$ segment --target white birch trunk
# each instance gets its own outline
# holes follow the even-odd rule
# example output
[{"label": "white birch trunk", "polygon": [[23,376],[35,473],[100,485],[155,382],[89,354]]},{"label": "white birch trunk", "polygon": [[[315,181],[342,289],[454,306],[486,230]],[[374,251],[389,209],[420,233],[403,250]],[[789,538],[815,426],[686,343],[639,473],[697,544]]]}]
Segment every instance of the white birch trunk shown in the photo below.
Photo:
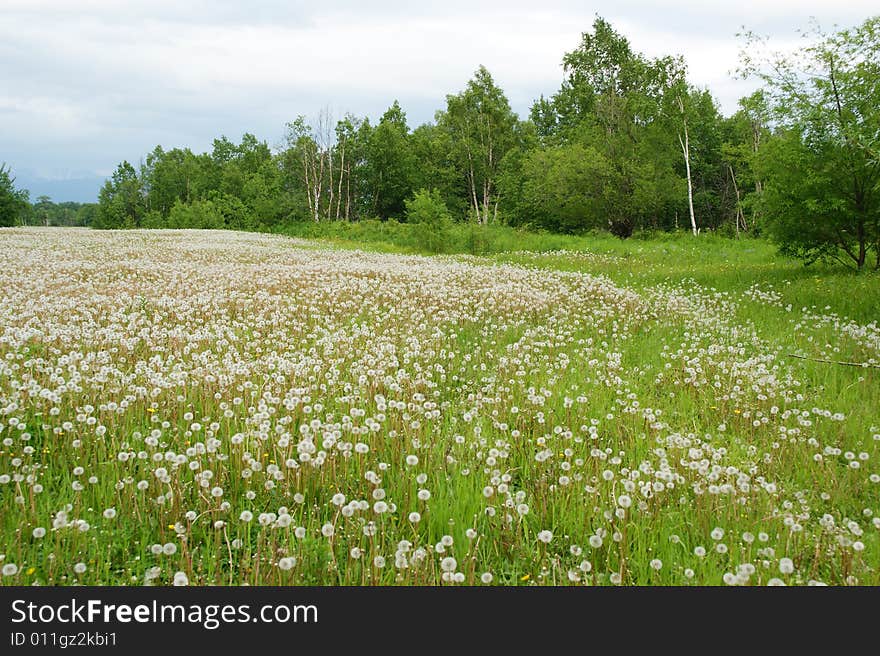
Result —
[{"label": "white birch trunk", "polygon": [[683,142],[679,134],[679,140],[683,150],[686,167],[688,194],[689,212],[692,230],[695,237],[698,233],[698,229],[696,223],[693,202],[693,192],[691,172],[689,160],[689,147],[688,132],[686,124],[684,131],[685,137]]},{"label": "white birch trunk", "polygon": [[684,140],[679,132],[678,138],[682,149],[686,167],[688,194],[689,212],[692,229],[694,236],[698,235],[699,231],[696,224],[693,203],[693,191],[689,155],[689,136],[686,116],[682,99],[679,95],[678,102],[682,117],[684,133]]}]

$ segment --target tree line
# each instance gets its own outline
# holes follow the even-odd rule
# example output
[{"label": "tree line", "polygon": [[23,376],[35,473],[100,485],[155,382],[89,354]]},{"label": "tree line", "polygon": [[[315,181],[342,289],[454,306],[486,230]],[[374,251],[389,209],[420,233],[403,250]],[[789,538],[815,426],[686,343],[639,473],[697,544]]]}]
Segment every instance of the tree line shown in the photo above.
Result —
[{"label": "tree line", "polygon": [[410,128],[404,110],[396,100],[376,123],[348,114],[340,118],[325,110],[311,121],[301,116],[287,124],[282,142],[272,147],[248,133],[237,144],[223,136],[214,140],[211,151],[197,154],[186,148],[155,148],[137,167],[123,161],[100,191],[98,205],[78,215],[88,224],[100,228],[142,227],[268,229],[299,221],[417,220],[440,225],[452,220],[569,233],[606,230],[625,239],[638,230],[678,230],[768,234],[787,252],[809,261],[831,257],[857,268],[880,267],[880,16],[853,28],[827,34],[815,29],[810,43],[794,54],[768,53],[766,41],[746,33],[739,74],[763,80],[763,88],[742,100],[733,116],[723,116],[710,91],[692,84],[682,57],[646,57],[607,21],[598,17],[577,47],[563,57],[564,80],[556,93],[535,101],[527,118],[519,118],[487,69],[481,66],[460,92],[449,95],[432,122]]}]

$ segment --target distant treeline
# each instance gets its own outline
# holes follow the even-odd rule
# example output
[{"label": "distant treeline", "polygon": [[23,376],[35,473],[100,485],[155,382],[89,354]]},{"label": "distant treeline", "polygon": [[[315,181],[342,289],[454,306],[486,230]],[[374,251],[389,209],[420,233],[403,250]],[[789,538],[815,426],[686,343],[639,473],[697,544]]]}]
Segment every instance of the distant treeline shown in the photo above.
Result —
[{"label": "distant treeline", "polygon": [[287,125],[284,142],[274,149],[247,133],[238,145],[224,137],[215,140],[211,152],[198,154],[184,148],[153,150],[137,168],[123,161],[101,192],[97,227],[147,226],[256,228],[294,221],[359,220],[369,218],[406,220],[405,201],[420,189],[436,189],[455,220],[527,226],[557,232],[580,232],[599,228],[627,237],[634,229],[692,229],[688,179],[695,221],[699,229],[747,229],[753,222],[752,195],[760,186],[752,162],[758,145],[768,132],[765,104],[761,93],[743,101],[741,110],[732,117],[723,118],[709,91],[690,85],[682,58],[649,59],[635,52],[626,39],[600,18],[576,50],[564,56],[567,78],[555,95],[535,101],[528,120],[520,120],[488,71],[481,66],[460,93],[449,96],[433,122],[411,129],[401,106],[395,101],[374,126],[369,119],[347,115],[338,120],[325,111],[310,123],[302,116]]},{"label": "distant treeline", "polygon": [[460,93],[449,95],[433,121],[411,129],[397,100],[376,123],[348,114],[338,119],[325,110],[311,121],[301,116],[287,124],[283,142],[273,147],[246,133],[239,144],[220,136],[210,152],[196,154],[189,149],[156,147],[137,167],[123,161],[101,190],[97,208],[76,208],[76,220],[98,228],[177,227],[277,230],[293,222],[384,220],[419,221],[443,227],[448,220],[503,225],[562,233],[607,230],[621,238],[645,229],[769,233],[785,251],[807,259],[835,258],[858,268],[880,260],[880,162],[877,155],[880,138],[880,19],[873,18],[856,28],[828,35],[820,32],[796,56],[760,55],[765,43],[753,35],[746,35],[740,73],[764,80],[764,88],[741,100],[733,116],[723,117],[709,90],[692,85],[682,57],[644,57],[606,21],[598,17],[577,48],[563,57],[565,79],[556,94],[535,100],[527,120],[520,120],[488,71],[481,66]]}]

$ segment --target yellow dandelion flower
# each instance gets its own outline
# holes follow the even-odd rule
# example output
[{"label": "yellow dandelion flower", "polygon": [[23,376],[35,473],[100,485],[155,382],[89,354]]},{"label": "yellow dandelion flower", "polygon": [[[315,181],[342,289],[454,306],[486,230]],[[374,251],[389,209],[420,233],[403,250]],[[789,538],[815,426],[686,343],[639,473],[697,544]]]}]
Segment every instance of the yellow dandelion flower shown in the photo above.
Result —
[{"label": "yellow dandelion flower", "polygon": [[522,576],[520,580],[522,581],[526,581],[530,579],[530,574],[526,574]]}]

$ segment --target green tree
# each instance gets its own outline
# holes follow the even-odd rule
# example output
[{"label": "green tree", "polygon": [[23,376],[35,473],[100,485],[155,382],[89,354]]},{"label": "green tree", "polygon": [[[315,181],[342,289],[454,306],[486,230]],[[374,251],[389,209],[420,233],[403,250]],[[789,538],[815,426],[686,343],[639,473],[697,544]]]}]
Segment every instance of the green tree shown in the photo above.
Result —
[{"label": "green tree", "polygon": [[12,226],[21,222],[29,208],[29,191],[16,189],[15,179],[11,174],[11,168],[4,163],[0,167],[0,226]]},{"label": "green tree", "polygon": [[403,216],[405,211],[405,201],[412,193],[415,177],[416,161],[412,151],[406,117],[396,99],[393,104],[383,115],[370,136],[368,145],[366,175],[370,196],[370,210],[373,215],[383,218],[398,218]]},{"label": "green tree", "polygon": [[726,173],[728,201],[727,206],[734,224],[734,230],[738,235],[740,230],[761,231],[760,216],[761,196],[763,188],[762,181],[758,173],[758,156],[761,146],[767,142],[771,136],[768,127],[768,109],[763,90],[758,90],[751,95],[740,100],[738,111],[722,122],[720,154],[722,170],[722,175]]},{"label": "green tree", "polygon": [[470,206],[477,221],[484,224],[496,219],[498,212],[498,200],[497,185],[501,162],[507,152],[516,145],[518,119],[502,90],[497,86],[488,70],[481,65],[462,93],[447,96],[447,107],[445,112],[438,112],[438,124],[450,135],[451,155],[457,170],[462,173]]},{"label": "green tree", "polygon": [[747,35],[747,50],[742,54],[743,73],[763,79],[776,135],[763,146],[759,158],[759,172],[764,185],[762,201],[771,234],[783,251],[810,261],[820,258],[834,258],[858,269],[866,267],[873,252],[875,268],[880,269],[880,85],[880,17],[873,17],[856,27],[827,34],[816,28],[812,33],[813,41],[793,54],[751,55],[765,44],[753,34]]},{"label": "green tree", "polygon": [[437,189],[453,216],[462,218],[467,215],[468,209],[472,204],[468,197],[466,186],[462,184],[463,177],[456,165],[453,149],[453,141],[449,131],[434,123],[426,123],[413,130],[410,138],[415,161],[415,178],[414,187],[420,189]]},{"label": "green tree", "polygon": [[139,227],[146,210],[142,185],[142,181],[134,167],[128,161],[123,161],[105,183],[99,193],[99,200],[97,214],[95,218],[94,227],[103,228],[120,228]]},{"label": "green tree", "polygon": [[[673,58],[649,59],[633,50],[627,39],[602,18],[596,18],[592,32],[585,32],[578,47],[564,56],[563,65],[566,77],[559,91],[549,99],[541,98],[532,108],[531,116],[544,148],[568,148],[557,156],[545,154],[554,165],[545,171],[531,161],[522,171],[534,181],[524,181],[521,188],[538,192],[545,182],[563,205],[582,214],[587,208],[602,206],[607,227],[617,236],[628,237],[637,227],[668,227],[679,213],[687,210],[687,187],[683,161],[678,136],[683,135],[681,113],[677,111],[673,122],[669,111],[670,91],[682,76],[683,62]],[[560,186],[560,179],[579,179],[594,166],[612,188]],[[564,225],[570,230],[595,226],[595,222],[584,214],[579,221],[569,214],[562,223],[558,211],[547,216],[547,226]],[[589,157],[582,167],[569,160],[575,151]],[[602,196],[587,203],[584,197],[585,190]],[[572,197],[564,199],[559,197],[567,188]]]}]

